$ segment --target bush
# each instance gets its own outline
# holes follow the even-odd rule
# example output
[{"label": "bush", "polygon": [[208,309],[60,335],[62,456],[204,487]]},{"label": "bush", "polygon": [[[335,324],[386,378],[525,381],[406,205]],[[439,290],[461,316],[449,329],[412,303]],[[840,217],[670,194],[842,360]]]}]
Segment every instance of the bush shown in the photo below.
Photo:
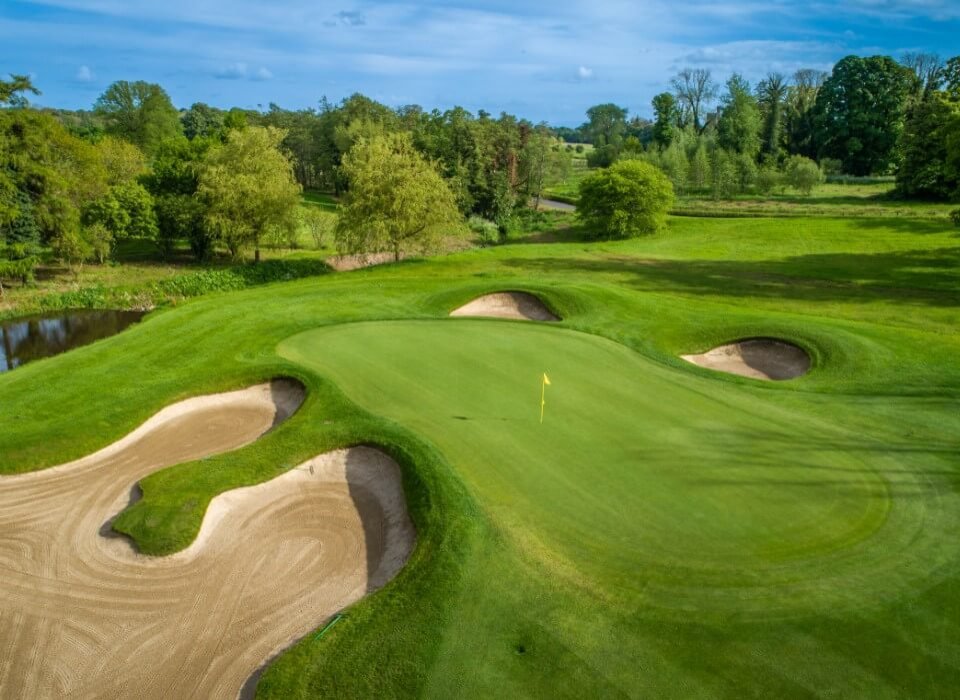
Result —
[{"label": "bush", "polygon": [[838,159],[824,158],[820,162],[820,168],[824,175],[828,177],[842,174],[842,161]]},{"label": "bush", "polygon": [[674,202],[674,188],[664,173],[651,164],[635,160],[630,160],[616,163],[606,170],[589,175],[581,182],[578,214],[587,226],[590,234],[596,237],[628,238],[657,232],[665,226],[667,212]]},{"label": "bush", "polygon": [[823,175],[818,165],[810,159],[799,155],[794,155],[788,159],[785,171],[785,177],[787,184],[805,195],[809,195],[817,185],[823,181]]},{"label": "bush", "polygon": [[499,230],[497,224],[489,220],[477,215],[471,215],[467,221],[467,225],[470,230],[477,235],[478,242],[483,247],[491,246],[497,243],[499,235]]},{"label": "bush", "polygon": [[616,146],[608,145],[593,149],[586,157],[588,167],[595,168],[600,168],[609,167],[617,159],[618,153]]},{"label": "bush", "polygon": [[960,209],[956,209],[951,212],[950,216],[955,226],[960,227]]},{"label": "bush", "polygon": [[782,185],[783,177],[781,173],[772,165],[766,165],[758,171],[756,179],[756,189],[761,194],[767,195]]}]

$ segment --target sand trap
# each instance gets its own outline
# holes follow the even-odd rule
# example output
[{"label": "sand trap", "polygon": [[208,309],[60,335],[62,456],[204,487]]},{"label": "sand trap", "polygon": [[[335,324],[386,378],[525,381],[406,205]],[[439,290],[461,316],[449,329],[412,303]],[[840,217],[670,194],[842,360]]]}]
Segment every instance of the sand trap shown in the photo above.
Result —
[{"label": "sand trap", "polygon": [[810,358],[804,350],[792,344],[772,339],[759,338],[745,340],[717,347],[705,353],[697,355],[681,355],[683,359],[706,368],[763,380],[786,380],[802,376],[809,371],[811,364]]},{"label": "sand trap", "polygon": [[488,294],[477,298],[451,312],[449,316],[460,317],[486,317],[555,322],[561,320],[547,308],[540,299],[530,293],[510,291]]},{"label": "sand trap", "polygon": [[166,408],[120,442],[77,462],[38,472],[0,479],[0,697],[190,697],[233,698],[268,659],[335,613],[393,578],[411,552],[416,534],[407,515],[399,467],[385,454],[365,447],[342,450],[315,457],[266,483],[221,494],[211,502],[196,541],[188,549],[169,557],[153,558],[137,554],[125,538],[104,536],[110,520],[136,495],[131,486],[148,474],[174,463],[232,450],[257,439],[298,408],[304,392],[295,382],[279,381],[236,392],[190,399]]}]

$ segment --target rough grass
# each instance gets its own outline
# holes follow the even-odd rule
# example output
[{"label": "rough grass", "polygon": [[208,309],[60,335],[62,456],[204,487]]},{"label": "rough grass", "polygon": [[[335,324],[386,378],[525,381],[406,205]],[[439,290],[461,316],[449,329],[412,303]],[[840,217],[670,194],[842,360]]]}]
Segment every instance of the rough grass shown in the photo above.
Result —
[{"label": "rough grass", "polygon": [[[517,696],[941,696],[960,683],[960,455],[959,269],[960,241],[953,226],[935,221],[675,218],[663,235],[626,242],[513,245],[204,297],[153,315],[119,336],[0,375],[0,473],[27,471],[81,456],[121,436],[161,407],[179,398],[285,375],[300,377],[310,391],[302,410],[273,434],[233,454],[163,470],[143,482],[145,497],[118,522],[147,553],[174,552],[192,540],[208,499],[224,489],[269,478],[318,451],[361,442],[379,443],[400,461],[419,537],[416,555],[390,587],[350,609],[348,617],[319,641],[309,636],[266,672],[259,690],[266,697]],[[803,379],[772,385],[702,370],[676,356],[752,334],[783,336],[811,350],[816,368]],[[448,311],[482,292],[518,288],[543,295],[565,320],[556,326],[446,319]],[[545,424],[535,422],[541,371],[551,375]]]}]

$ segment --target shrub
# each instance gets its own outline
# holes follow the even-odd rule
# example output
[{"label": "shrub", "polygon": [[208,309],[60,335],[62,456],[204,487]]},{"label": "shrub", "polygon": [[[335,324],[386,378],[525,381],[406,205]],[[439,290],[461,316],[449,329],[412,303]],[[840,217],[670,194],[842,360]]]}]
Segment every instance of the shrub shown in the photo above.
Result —
[{"label": "shrub", "polygon": [[772,165],[766,165],[759,169],[756,179],[756,188],[758,192],[765,195],[770,193],[781,185],[783,180],[782,174]]},{"label": "shrub", "polygon": [[805,195],[809,195],[815,187],[823,181],[823,174],[815,162],[808,158],[797,155],[789,157],[786,165],[785,174],[787,184],[796,189]]},{"label": "shrub", "polygon": [[486,247],[496,244],[498,240],[499,232],[497,224],[489,220],[477,215],[471,215],[467,221],[467,225],[470,230],[477,235],[478,242],[481,246]]},{"label": "shrub", "polygon": [[954,210],[949,214],[955,226],[960,227],[960,208]]},{"label": "shrub", "polygon": [[589,175],[581,182],[578,214],[594,237],[627,238],[656,232],[665,226],[667,212],[674,202],[674,188],[664,173],[650,163],[634,160],[629,160],[616,163],[606,170]]},{"label": "shrub", "polygon": [[823,158],[820,162],[820,166],[821,170],[826,177],[842,174],[842,161],[838,159],[828,158]]},{"label": "shrub", "polygon": [[594,149],[586,155],[587,166],[593,168],[599,168],[608,167],[617,159],[618,152],[615,146],[609,144]]}]

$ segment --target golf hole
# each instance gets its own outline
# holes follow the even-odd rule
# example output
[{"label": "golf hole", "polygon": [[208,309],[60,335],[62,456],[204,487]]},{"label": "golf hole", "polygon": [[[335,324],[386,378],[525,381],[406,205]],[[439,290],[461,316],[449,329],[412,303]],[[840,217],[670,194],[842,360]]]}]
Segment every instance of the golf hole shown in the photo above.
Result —
[{"label": "golf hole", "polygon": [[719,346],[701,354],[681,355],[682,359],[705,368],[762,380],[784,381],[805,375],[811,367],[811,359],[805,350],[793,344],[773,338],[751,338]]}]

